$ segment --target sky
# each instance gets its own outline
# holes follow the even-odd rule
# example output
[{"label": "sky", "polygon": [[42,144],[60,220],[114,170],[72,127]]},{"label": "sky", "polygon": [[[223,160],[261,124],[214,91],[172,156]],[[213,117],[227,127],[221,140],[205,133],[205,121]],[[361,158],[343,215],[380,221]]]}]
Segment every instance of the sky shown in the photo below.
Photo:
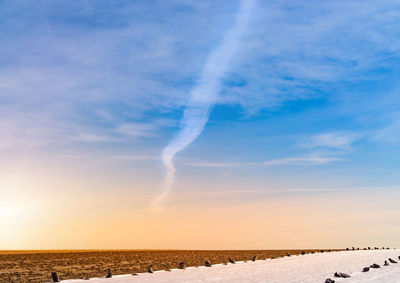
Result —
[{"label": "sky", "polygon": [[[312,1],[207,1],[184,0],[156,1],[36,1],[2,0],[0,7],[0,249],[90,249],[121,248],[144,249],[260,249],[296,248],[342,248],[354,246],[400,246],[399,206],[400,188],[400,95],[400,3],[396,1]],[[173,175],[166,191],[168,172]]]}]

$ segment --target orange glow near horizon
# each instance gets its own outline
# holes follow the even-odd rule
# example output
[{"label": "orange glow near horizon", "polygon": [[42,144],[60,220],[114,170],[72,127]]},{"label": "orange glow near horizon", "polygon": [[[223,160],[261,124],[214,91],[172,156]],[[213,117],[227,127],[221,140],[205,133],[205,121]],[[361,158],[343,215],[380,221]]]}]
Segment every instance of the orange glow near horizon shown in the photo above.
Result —
[{"label": "orange glow near horizon", "polygon": [[[87,178],[71,178],[71,172],[62,174],[57,171],[38,169],[3,171],[0,185],[1,193],[1,237],[0,250],[25,249],[276,249],[299,248],[343,248],[349,246],[392,246],[398,244],[398,227],[392,224],[400,217],[400,212],[395,201],[400,195],[394,190],[383,195],[378,192],[358,190],[351,191],[300,190],[285,194],[285,190],[240,190],[236,189],[228,190],[217,185],[213,190],[202,191],[200,185],[189,192],[173,191],[160,210],[155,211],[149,206],[157,191],[147,191],[139,188],[149,188],[149,184],[135,184],[136,191],[116,190],[115,187],[125,187],[123,183],[115,183],[114,190],[102,177],[94,176]],[[184,187],[192,184],[179,184]]]},{"label": "orange glow near horizon", "polygon": [[[391,222],[400,215],[394,203],[388,205],[388,199],[375,195],[365,195],[361,193],[323,194],[311,196],[284,197],[266,196],[256,200],[240,201],[248,193],[244,191],[210,192],[201,192],[186,194],[172,194],[169,200],[160,211],[152,211],[149,206],[152,198],[150,194],[138,197],[130,197],[105,193],[96,195],[83,194],[78,198],[55,190],[49,198],[45,199],[43,191],[35,195],[14,194],[19,190],[12,189],[7,198],[2,198],[2,227],[0,249],[195,249],[269,249],[292,248],[343,248],[347,246],[386,245],[395,241],[395,237],[380,234],[376,227],[381,227],[395,235],[397,228],[389,226]],[[373,205],[375,213],[368,213]]]}]

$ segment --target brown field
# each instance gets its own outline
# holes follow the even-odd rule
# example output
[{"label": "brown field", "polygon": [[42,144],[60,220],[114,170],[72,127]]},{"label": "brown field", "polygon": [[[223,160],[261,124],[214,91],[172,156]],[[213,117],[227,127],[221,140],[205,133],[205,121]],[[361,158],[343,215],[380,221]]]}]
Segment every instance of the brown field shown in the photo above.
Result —
[{"label": "brown field", "polygon": [[[285,256],[287,251],[293,255],[301,253],[301,250],[103,250],[99,251],[0,251],[0,282],[51,282],[51,277],[50,273],[53,271],[57,272],[61,280],[70,279],[84,279],[105,276],[108,268],[111,268],[113,275],[122,274],[142,273],[147,271],[147,267],[153,263],[153,270],[166,270],[178,267],[180,261],[184,261],[186,266],[202,266],[207,259],[211,264],[222,263],[226,263],[229,256],[236,261],[247,260],[251,260],[254,255],[259,259],[263,259],[275,257]],[[318,252],[321,250],[304,250],[308,253],[314,251]]]}]

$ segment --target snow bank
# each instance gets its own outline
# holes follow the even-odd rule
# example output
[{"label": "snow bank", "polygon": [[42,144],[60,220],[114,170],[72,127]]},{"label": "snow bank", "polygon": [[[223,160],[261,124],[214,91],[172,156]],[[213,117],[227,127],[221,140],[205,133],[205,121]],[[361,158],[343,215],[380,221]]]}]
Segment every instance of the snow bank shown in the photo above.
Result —
[{"label": "snow bank", "polygon": [[[300,255],[275,259],[259,260],[252,262],[237,262],[236,264],[220,265],[214,265],[211,267],[190,267],[183,270],[178,269],[170,271],[157,271],[152,274],[148,273],[143,273],[136,276],[128,275],[119,275],[109,279],[97,278],[88,280],[93,283],[119,283],[142,282],[257,282],[319,282],[323,283],[327,278],[331,278],[338,282],[377,282],[381,283],[396,282],[400,282],[400,263],[383,266],[384,261],[390,257],[399,262],[400,250],[362,250],[360,251],[349,251]],[[372,269],[368,272],[362,272],[363,268],[369,266],[374,263],[381,265],[380,269]],[[351,278],[334,278],[334,272],[342,272],[351,275]],[[71,282],[75,283],[82,282],[89,282],[86,280],[67,280],[62,282]]]}]

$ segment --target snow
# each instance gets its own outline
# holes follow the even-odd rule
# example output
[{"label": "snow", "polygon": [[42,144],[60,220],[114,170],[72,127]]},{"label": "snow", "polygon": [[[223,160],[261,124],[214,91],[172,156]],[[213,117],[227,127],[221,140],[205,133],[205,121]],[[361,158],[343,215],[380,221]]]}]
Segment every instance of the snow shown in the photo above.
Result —
[{"label": "snow", "polygon": [[[328,278],[334,279],[337,282],[380,282],[378,283],[400,282],[400,263],[387,266],[383,266],[384,261],[390,257],[399,262],[400,250],[391,250],[371,250],[347,251],[301,255],[275,259],[259,260],[252,262],[238,262],[234,264],[223,265],[221,264],[210,267],[189,267],[184,270],[175,269],[171,271],[156,271],[152,274],[148,273],[143,273],[136,276],[130,275],[119,275],[109,279],[101,278],[95,278],[88,280],[92,283],[100,283],[163,282],[286,282],[319,282],[323,283]],[[363,268],[369,266],[374,263],[381,265],[380,269],[372,269],[368,272],[361,272]],[[351,278],[336,278],[332,275],[336,272],[342,272],[351,275]],[[81,283],[88,282],[87,280],[67,280],[61,282]]]}]

